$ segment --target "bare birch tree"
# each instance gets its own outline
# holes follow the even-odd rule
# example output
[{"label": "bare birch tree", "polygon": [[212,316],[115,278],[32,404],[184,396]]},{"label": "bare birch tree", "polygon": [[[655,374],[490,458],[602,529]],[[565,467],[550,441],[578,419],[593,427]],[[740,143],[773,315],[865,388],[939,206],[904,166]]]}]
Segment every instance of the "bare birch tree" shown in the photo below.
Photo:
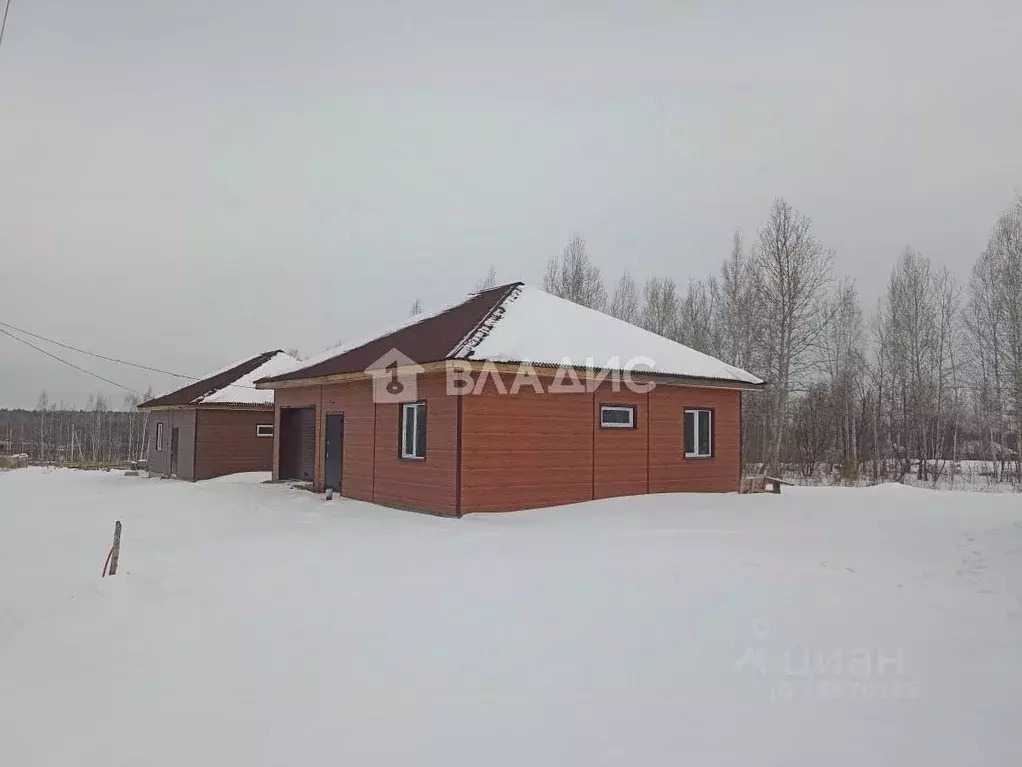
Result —
[{"label": "bare birch tree", "polygon": [[1007,465],[1008,435],[1013,434],[1015,447],[1014,473],[1017,479],[1022,480],[1022,403],[1022,199],[1000,215],[987,247],[974,267],[968,290],[969,297],[965,312],[965,332],[969,341],[967,348],[971,365],[970,385],[973,391],[973,402],[982,433],[983,452],[991,459],[996,479],[1002,478]]},{"label": "bare birch tree", "polygon": [[909,471],[913,460],[917,460],[917,479],[926,480],[935,461],[945,455],[951,428],[955,425],[953,393],[957,379],[953,367],[956,340],[957,292],[948,271],[934,273],[929,260],[908,248],[892,272],[880,322],[886,349],[893,397],[891,421],[896,450],[903,464],[903,471]]},{"label": "bare birch tree", "polygon": [[757,262],[746,256],[740,233],[735,231],[731,255],[722,266],[719,278],[711,283],[710,287],[714,293],[720,350],[720,356],[724,361],[750,371],[758,370],[763,364],[756,352],[761,328],[754,310],[760,290]]},{"label": "bare birch tree", "polygon": [[476,292],[479,292],[490,289],[496,286],[496,271],[495,267],[491,265],[485,276],[477,282],[475,288]]},{"label": "bare birch tree", "polygon": [[644,287],[644,302],[642,311],[641,324],[645,329],[666,337],[676,338],[678,330],[678,322],[679,302],[676,285],[671,278],[649,278]]},{"label": "bare birch tree", "polygon": [[783,199],[774,202],[769,220],[759,231],[756,257],[761,279],[758,304],[764,323],[765,348],[768,355],[767,369],[771,384],[770,401],[770,440],[767,456],[767,466],[776,472],[781,455],[789,401],[793,388],[811,364],[811,353],[826,325],[828,317],[822,302],[831,280],[832,256],[812,234],[811,221]]},{"label": "bare birch tree", "polygon": [[717,287],[715,278],[711,277],[707,282],[699,280],[690,280],[685,297],[679,303],[677,341],[708,354],[718,356],[720,344],[720,327],[717,321],[716,295],[719,291]]},{"label": "bare birch tree", "polygon": [[619,280],[608,308],[608,313],[617,318],[638,326],[642,318],[642,311],[636,283],[629,273],[625,271]]},{"label": "bare birch tree", "polygon": [[[710,283],[715,311],[715,335],[719,357],[725,361],[762,377],[768,378],[761,341],[763,333],[762,318],[756,308],[761,288],[757,261],[747,256],[740,232],[736,230],[733,236],[731,253],[721,266],[719,277]],[[743,422],[741,452],[743,467],[751,458],[753,445],[757,446],[760,462],[765,458],[762,453],[767,410],[764,406],[764,398],[758,395],[743,396],[741,402]]]},{"label": "bare birch tree", "polygon": [[49,408],[49,397],[45,390],[40,393],[36,407],[40,414],[39,421],[39,454],[41,462],[46,460],[46,438],[47,412]]},{"label": "bare birch tree", "polygon": [[981,454],[991,460],[995,478],[999,480],[1004,468],[1002,449],[1008,424],[1006,416],[1006,378],[1002,365],[1006,359],[1003,351],[1005,327],[1001,319],[1002,294],[997,253],[989,246],[974,265],[968,287],[969,296],[964,313],[963,324],[969,343],[967,347],[968,361],[968,381],[973,393],[974,415],[981,434],[979,439]]},{"label": "bare birch tree", "polygon": [[589,257],[585,240],[581,235],[576,233],[562,251],[560,258],[550,258],[544,280],[544,289],[548,292],[587,307],[603,311],[607,303],[607,295],[598,266],[592,263]]},{"label": "bare birch tree", "polygon": [[830,390],[830,417],[836,429],[835,434],[841,459],[842,477],[851,480],[857,478],[859,463],[858,426],[857,421],[861,403],[864,356],[863,318],[854,281],[844,277],[838,284],[827,311],[830,321],[821,338],[821,360]]}]

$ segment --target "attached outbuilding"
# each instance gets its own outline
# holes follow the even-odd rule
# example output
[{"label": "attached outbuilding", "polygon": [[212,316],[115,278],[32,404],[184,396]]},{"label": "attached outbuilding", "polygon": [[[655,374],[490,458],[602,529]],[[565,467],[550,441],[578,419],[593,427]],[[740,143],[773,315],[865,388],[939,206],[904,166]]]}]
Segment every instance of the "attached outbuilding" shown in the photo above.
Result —
[{"label": "attached outbuilding", "polygon": [[240,472],[271,471],[273,463],[274,423],[273,393],[255,388],[254,382],[259,378],[279,374],[300,364],[295,358],[279,350],[261,353],[167,394],[142,403],[138,408],[149,412],[148,471],[152,474],[191,480],[200,480]]},{"label": "attached outbuilding", "polygon": [[761,388],[764,383],[750,373],[633,325],[519,282],[476,293],[457,305],[415,317],[377,337],[336,348],[285,373],[257,380],[257,386],[274,392],[274,478],[308,480],[320,491],[330,487],[351,498],[445,515],[524,509],[634,494],[686,491],[715,492],[738,491],[740,483],[741,399],[743,391]]}]

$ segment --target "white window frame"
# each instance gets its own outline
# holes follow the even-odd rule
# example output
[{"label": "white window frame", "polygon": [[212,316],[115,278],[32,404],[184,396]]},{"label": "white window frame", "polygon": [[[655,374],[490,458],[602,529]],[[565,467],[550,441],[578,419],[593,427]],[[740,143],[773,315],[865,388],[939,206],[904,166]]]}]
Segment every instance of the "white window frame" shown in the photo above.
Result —
[{"label": "white window frame", "polygon": [[[401,406],[400,431],[400,458],[407,460],[425,460],[426,456],[425,443],[423,447],[423,452],[420,456],[417,451],[419,442],[417,438],[419,429],[420,413],[426,414],[427,404],[424,400],[416,402],[404,403]],[[412,418],[412,444],[408,445],[408,431],[406,427],[408,418]]]},{"label": "white window frame", "polygon": [[162,451],[163,447],[164,425],[162,421],[158,421],[156,424],[156,432],[155,436],[156,442],[156,451]]},{"label": "white window frame", "polygon": [[[600,427],[606,429],[634,429],[636,425],[637,408],[632,405],[606,405],[600,404]],[[628,423],[611,422],[605,421],[605,414],[609,412],[618,412],[623,410],[629,414]]]},{"label": "white window frame", "polygon": [[260,424],[256,426],[256,438],[272,438],[274,435],[274,424]]},{"label": "white window frame", "polygon": [[[714,410],[709,408],[693,408],[684,408],[682,426],[683,450],[686,458],[694,458],[705,459],[714,457]],[[700,423],[704,418],[709,420],[709,437],[708,452],[700,452],[699,439]],[[694,414],[693,425],[693,442],[694,452],[688,451],[686,446],[687,438],[687,417],[689,413]]]}]

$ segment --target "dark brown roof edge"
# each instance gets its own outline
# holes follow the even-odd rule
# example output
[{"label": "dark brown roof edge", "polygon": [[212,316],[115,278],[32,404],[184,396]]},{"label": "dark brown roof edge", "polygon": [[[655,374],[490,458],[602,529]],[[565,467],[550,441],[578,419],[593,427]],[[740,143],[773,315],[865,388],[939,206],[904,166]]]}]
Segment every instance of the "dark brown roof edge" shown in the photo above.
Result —
[{"label": "dark brown roof edge", "polygon": [[278,349],[261,353],[226,370],[182,387],[167,394],[141,403],[137,408],[142,409],[157,407],[195,405],[202,403],[194,403],[197,398],[207,396],[228,386],[257,368],[282,351]]},{"label": "dark brown roof edge", "polygon": [[311,379],[364,371],[393,349],[417,363],[423,364],[445,360],[455,353],[484,325],[512,291],[520,286],[522,282],[513,282],[474,293],[460,303],[450,307],[439,313],[408,324],[390,333],[386,333],[320,362],[279,375],[257,379],[256,384],[266,384],[294,380]]},{"label": "dark brown roof edge", "polygon": [[457,359],[462,358],[461,353],[465,353],[466,357],[472,354],[475,347],[485,339],[493,329],[493,325],[502,318],[505,312],[505,306],[510,298],[517,297],[525,283],[519,281],[502,286],[506,288],[501,298],[493,304],[489,311],[449,352],[445,359]]}]

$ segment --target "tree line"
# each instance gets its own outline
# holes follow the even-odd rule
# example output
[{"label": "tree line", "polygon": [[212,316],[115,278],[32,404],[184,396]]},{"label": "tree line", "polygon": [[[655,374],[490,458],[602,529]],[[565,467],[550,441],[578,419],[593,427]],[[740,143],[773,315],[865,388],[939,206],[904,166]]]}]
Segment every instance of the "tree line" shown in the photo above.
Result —
[{"label": "tree line", "polygon": [[626,270],[609,292],[579,233],[547,265],[543,287],[549,292],[609,314],[750,371],[768,382],[767,391],[743,396],[743,460],[766,472],[798,472],[810,478],[825,468],[845,479],[899,480],[911,473],[921,480],[935,480],[945,474],[947,463],[969,458],[988,461],[996,479],[1022,479],[1019,449],[1022,444],[1022,198],[998,215],[986,248],[977,258],[969,281],[964,285],[909,247],[895,261],[885,292],[871,312],[864,313],[854,280],[835,274],[833,252],[814,235],[811,219],[779,198],[749,246],[736,231],[731,250],[716,273],[679,287],[672,276],[650,276],[641,287]]},{"label": "tree line", "polygon": [[148,414],[136,408],[141,402],[152,397],[151,390],[143,396],[132,394],[124,396],[121,410],[113,410],[109,399],[102,393],[90,395],[85,409],[74,409],[51,401],[45,390],[40,394],[35,410],[0,410],[0,452],[27,454],[33,463],[116,465],[146,457],[148,434]]},{"label": "tree line", "polygon": [[[608,292],[599,268],[590,259],[585,239],[577,233],[548,264],[543,283],[546,291],[609,314],[750,371],[768,382],[766,391],[743,396],[742,462],[771,473],[797,472],[812,478],[823,468],[849,481],[901,479],[912,472],[919,480],[938,480],[949,464],[965,458],[987,461],[996,480],[1022,481],[1022,197],[998,214],[985,249],[978,255],[965,285],[909,247],[895,260],[886,290],[870,313],[864,312],[854,280],[835,274],[833,252],[814,235],[811,220],[785,200],[777,199],[749,245],[736,230],[730,252],[715,273],[680,287],[672,276],[651,276],[641,286],[627,270]],[[0,449],[26,453],[35,461],[113,463],[144,456],[149,418],[135,408],[143,398],[126,395],[122,411],[113,411],[104,394],[91,395],[87,407],[78,411],[53,404],[44,391],[35,410],[0,411]],[[496,272],[492,267],[476,286],[477,291],[496,285]],[[411,313],[422,311],[417,300]]]}]

